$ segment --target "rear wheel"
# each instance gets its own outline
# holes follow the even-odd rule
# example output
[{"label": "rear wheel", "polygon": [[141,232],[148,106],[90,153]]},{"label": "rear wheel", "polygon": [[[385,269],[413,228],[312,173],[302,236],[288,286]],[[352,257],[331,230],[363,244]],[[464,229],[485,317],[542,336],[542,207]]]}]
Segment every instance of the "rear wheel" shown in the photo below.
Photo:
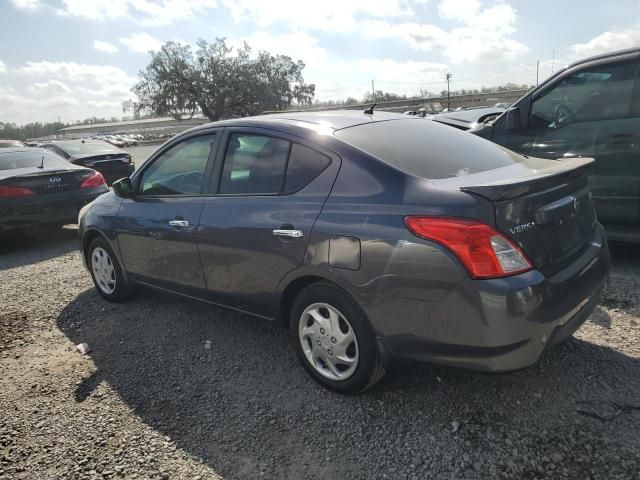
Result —
[{"label": "rear wheel", "polygon": [[383,376],[384,371],[374,332],[365,314],[350,296],[339,288],[329,283],[322,282],[309,286],[300,293],[293,306],[290,319],[290,329],[297,355],[307,372],[319,383],[325,387],[341,393],[355,393],[365,390],[377,382]]},{"label": "rear wheel", "polygon": [[115,302],[120,302],[129,298],[133,292],[131,286],[125,283],[124,277],[121,268],[113,251],[106,241],[100,237],[96,237],[90,244],[87,254],[87,263],[95,286],[99,294],[108,301]]}]

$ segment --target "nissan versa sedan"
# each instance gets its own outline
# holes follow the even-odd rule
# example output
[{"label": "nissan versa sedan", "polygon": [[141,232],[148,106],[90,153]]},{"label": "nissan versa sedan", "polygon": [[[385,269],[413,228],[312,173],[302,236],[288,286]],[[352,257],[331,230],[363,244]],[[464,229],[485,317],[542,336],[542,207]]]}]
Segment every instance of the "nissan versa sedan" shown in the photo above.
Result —
[{"label": "nissan versa sedan", "polygon": [[112,190],[80,211],[79,225],[82,254],[99,294],[109,301],[124,301],[139,285],[176,293],[279,322],[290,331],[296,353],[305,369],[321,385],[343,393],[359,392],[376,383],[394,358],[408,358],[486,371],[508,371],[533,365],[544,350],[570,336],[590,315],[608,278],[609,260],[606,239],[596,217],[586,177],[593,160],[578,157],[562,162],[521,156],[483,139],[434,122],[398,114],[338,111],[330,112],[287,113],[210,123],[180,134],[163,145],[130,177],[115,183]]},{"label": "nissan versa sedan", "polygon": [[35,148],[19,147],[17,148],[3,148],[0,152],[0,233],[8,231],[32,231],[45,226],[59,227],[64,224],[76,222],[80,208],[108,190],[103,177],[96,171],[71,164],[51,151]]}]

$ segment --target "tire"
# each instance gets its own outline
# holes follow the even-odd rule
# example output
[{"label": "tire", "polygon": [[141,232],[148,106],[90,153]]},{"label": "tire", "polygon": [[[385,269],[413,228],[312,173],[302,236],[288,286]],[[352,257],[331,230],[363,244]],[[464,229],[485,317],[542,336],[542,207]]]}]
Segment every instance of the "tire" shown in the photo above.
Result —
[{"label": "tire", "polygon": [[373,386],[385,373],[374,331],[366,315],[353,299],[343,290],[329,282],[319,282],[306,287],[294,301],[290,314],[290,331],[296,353],[300,361],[311,377],[324,387],[343,394],[349,394],[361,392]]},{"label": "tire", "polygon": [[96,237],[90,244],[86,253],[87,265],[97,291],[103,298],[111,302],[123,302],[130,298],[134,292],[133,287],[126,283],[121,266],[118,261],[116,256],[106,240],[101,237]]}]

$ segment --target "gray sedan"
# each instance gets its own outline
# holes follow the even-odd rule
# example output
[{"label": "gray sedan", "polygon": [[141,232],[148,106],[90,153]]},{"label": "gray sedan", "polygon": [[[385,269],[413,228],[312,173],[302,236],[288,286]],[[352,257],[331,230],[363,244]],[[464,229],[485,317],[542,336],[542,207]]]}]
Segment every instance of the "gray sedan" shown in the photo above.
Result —
[{"label": "gray sedan", "polygon": [[362,391],[375,383],[395,358],[415,359],[487,371],[506,371],[531,366],[546,349],[571,335],[589,316],[608,277],[609,263],[607,243],[596,217],[586,178],[592,161],[579,157],[562,162],[524,157],[487,141],[440,124],[398,114],[336,111],[280,114],[210,123],[184,132],[165,143],[131,177],[115,182],[112,189],[81,211],[79,221],[82,253],[99,294],[109,301],[124,301],[142,286],[182,295],[275,321],[289,330],[300,361],[311,376],[327,388],[346,393]]}]

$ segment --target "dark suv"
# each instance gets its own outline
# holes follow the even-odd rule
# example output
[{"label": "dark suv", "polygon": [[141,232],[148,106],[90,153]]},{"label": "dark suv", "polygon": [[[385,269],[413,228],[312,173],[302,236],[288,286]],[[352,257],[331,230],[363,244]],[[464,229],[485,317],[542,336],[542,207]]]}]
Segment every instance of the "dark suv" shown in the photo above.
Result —
[{"label": "dark suv", "polygon": [[598,218],[605,228],[610,239],[640,242],[640,85],[638,81],[638,68],[640,64],[640,49],[631,49],[588,58],[562,69],[524,97],[491,125],[480,125],[471,132],[525,155],[553,159],[581,156],[595,158],[595,164],[589,179]]}]

